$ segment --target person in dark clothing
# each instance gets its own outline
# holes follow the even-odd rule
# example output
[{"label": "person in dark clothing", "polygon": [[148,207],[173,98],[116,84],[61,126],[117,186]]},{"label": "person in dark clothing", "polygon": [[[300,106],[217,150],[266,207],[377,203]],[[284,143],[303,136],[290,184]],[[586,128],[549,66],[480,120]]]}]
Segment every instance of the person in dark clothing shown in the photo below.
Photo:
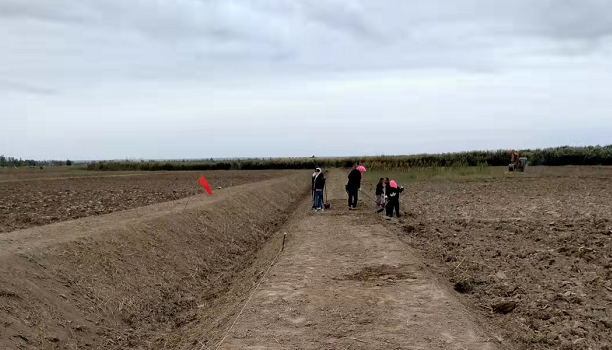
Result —
[{"label": "person in dark clothing", "polygon": [[317,174],[317,169],[319,168],[315,168],[313,173],[312,176],[312,182],[311,186],[312,190],[312,197],[314,201],[314,186],[315,178]]},{"label": "person in dark clothing", "polygon": [[389,183],[389,192],[387,192],[388,202],[386,208],[386,215],[389,217],[393,217],[393,211],[395,210],[398,218],[400,217],[399,204],[399,199],[400,193],[402,193],[404,189],[403,187],[398,187],[395,181],[391,180]]},{"label": "person in dark clothing", "polygon": [[385,179],[385,199],[387,195],[390,191],[390,181],[388,177],[386,178]]},{"label": "person in dark clothing", "polygon": [[357,204],[358,200],[358,193],[361,186],[362,173],[355,168],[349,173],[348,178],[347,188],[348,194],[348,201],[349,209],[352,210],[356,209]]},{"label": "person in dark clothing", "polygon": [[325,181],[326,183],[325,177],[323,173],[320,168],[317,168],[315,176],[313,182],[313,188],[312,188],[314,195],[313,208],[312,206],[313,211],[319,210],[324,211],[323,193],[325,186]]},{"label": "person in dark clothing", "polygon": [[383,211],[385,207],[385,186],[384,179],[382,178],[381,177],[376,187],[376,212],[379,213]]}]

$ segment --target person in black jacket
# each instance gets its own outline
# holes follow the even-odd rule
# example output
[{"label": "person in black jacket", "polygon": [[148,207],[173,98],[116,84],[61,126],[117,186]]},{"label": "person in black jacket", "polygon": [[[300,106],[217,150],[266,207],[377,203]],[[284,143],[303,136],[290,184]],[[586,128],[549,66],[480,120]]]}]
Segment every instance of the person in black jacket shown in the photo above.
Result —
[{"label": "person in black jacket", "polygon": [[394,209],[398,218],[400,217],[399,204],[399,199],[400,193],[402,193],[404,189],[403,187],[398,187],[395,181],[391,180],[389,183],[389,189],[386,195],[388,198],[386,209],[386,215],[389,217],[393,217],[393,213]]},{"label": "person in black jacket", "polygon": [[386,178],[385,179],[385,192],[384,190],[385,196],[390,192],[390,181],[388,177]]},{"label": "person in black jacket", "polygon": [[314,195],[313,208],[312,206],[313,211],[319,210],[324,211],[323,193],[325,186],[325,177],[323,173],[320,168],[316,168],[315,175],[313,182],[313,188],[312,188]]},{"label": "person in black jacket", "polygon": [[379,213],[383,211],[385,207],[385,183],[383,178],[380,178],[380,179],[376,187],[376,212]]},{"label": "person in black jacket", "polygon": [[348,178],[347,188],[348,196],[348,201],[349,209],[352,210],[356,209],[357,204],[358,200],[358,194],[361,184],[362,174],[356,167],[349,173]]},{"label": "person in black jacket", "polygon": [[313,173],[312,176],[312,182],[311,186],[312,190],[312,197],[314,201],[314,186],[315,178],[317,174],[317,169],[319,168],[315,168]]}]

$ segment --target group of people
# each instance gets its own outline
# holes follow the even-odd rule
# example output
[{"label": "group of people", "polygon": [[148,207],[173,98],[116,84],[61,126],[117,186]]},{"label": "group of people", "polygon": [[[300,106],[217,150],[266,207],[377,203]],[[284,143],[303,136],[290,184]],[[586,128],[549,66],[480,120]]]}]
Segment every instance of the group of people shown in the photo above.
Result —
[{"label": "group of people", "polygon": [[[396,182],[387,178],[380,178],[376,188],[376,212],[379,213],[385,211],[388,217],[393,217],[394,210],[397,217],[400,218],[399,197],[404,190],[404,186],[398,186]],[[345,188],[348,195],[348,202],[349,210],[355,210],[357,206],[361,185],[363,178],[363,173],[367,170],[361,165],[356,165],[348,175],[348,181]],[[320,168],[316,168],[312,175],[312,193],[313,203],[312,210],[316,212],[320,210],[324,211],[325,205],[323,199],[323,195],[325,188],[325,176]]]},{"label": "group of people", "polygon": [[[380,179],[376,187],[376,212],[379,213],[385,210],[388,217],[393,217],[393,212],[395,211],[397,217],[400,218],[399,201],[399,196],[404,190],[403,186],[398,186],[396,182],[387,178],[380,178]],[[361,187],[361,183],[363,178],[363,173],[367,170],[362,165],[358,165],[348,174],[348,182],[346,186],[346,190],[348,195],[348,200],[349,210],[355,210],[357,205],[359,192]]]}]

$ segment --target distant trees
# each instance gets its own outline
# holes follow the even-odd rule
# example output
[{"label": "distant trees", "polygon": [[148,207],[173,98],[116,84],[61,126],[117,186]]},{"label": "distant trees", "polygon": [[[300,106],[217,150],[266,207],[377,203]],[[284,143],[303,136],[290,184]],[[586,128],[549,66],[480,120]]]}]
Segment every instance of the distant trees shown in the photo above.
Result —
[{"label": "distant trees", "polygon": [[3,155],[0,155],[0,167],[24,167],[31,166],[29,167],[42,166],[65,166],[63,165],[71,166],[75,163],[70,160],[63,161],[55,160],[50,160],[38,161],[31,159],[25,159],[25,160],[21,158],[7,157]]},{"label": "distant trees", "polygon": [[20,158],[19,159],[12,157],[6,157],[2,154],[0,157],[0,166],[3,167],[13,167],[26,166],[34,162],[36,162],[32,160],[24,160]]},{"label": "distant trees", "polygon": [[[349,168],[358,163],[362,163],[366,168],[374,170],[381,170],[416,167],[457,167],[486,165],[491,166],[507,166],[510,161],[509,149],[495,151],[478,151],[436,154],[422,154],[402,156],[355,157],[345,158],[299,158],[239,159],[218,161],[208,160],[197,160],[184,162],[172,161],[120,162],[94,162],[87,165],[87,170],[142,170],[146,171],[173,170],[248,170],[271,169],[311,169],[317,166],[329,168]],[[531,150],[520,150],[520,156],[528,157],[528,164],[533,165],[558,166],[569,165],[612,165],[612,145],[608,146],[570,147],[561,147]]]}]

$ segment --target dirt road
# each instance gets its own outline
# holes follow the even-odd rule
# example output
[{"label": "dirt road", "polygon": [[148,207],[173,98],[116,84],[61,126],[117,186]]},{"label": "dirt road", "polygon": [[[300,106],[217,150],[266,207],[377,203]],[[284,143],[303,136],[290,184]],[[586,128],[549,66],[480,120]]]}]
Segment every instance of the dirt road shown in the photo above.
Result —
[{"label": "dirt road", "polygon": [[258,287],[224,340],[210,348],[229,349],[496,349],[495,343],[483,333],[470,314],[448,290],[437,284],[408,246],[385,227],[380,216],[373,214],[368,198],[362,202],[360,211],[349,212],[345,206],[343,189],[344,173],[338,170],[329,176],[332,209],[322,213],[310,213],[299,218],[289,228],[287,246]]}]

